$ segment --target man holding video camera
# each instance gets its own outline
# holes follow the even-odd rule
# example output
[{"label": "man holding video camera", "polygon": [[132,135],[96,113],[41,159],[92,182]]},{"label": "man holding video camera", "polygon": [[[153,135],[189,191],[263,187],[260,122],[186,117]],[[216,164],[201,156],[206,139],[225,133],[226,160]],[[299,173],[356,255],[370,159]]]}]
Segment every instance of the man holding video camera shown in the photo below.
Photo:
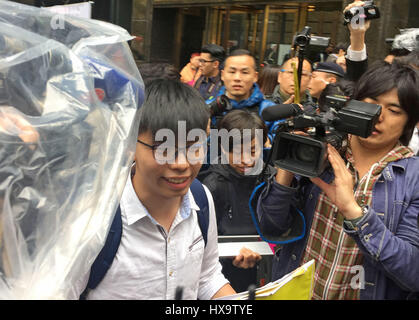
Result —
[{"label": "man holding video camera", "polygon": [[[295,63],[295,67],[298,68],[299,63],[298,58],[294,57],[294,58],[289,59],[282,64],[281,69],[278,75],[278,84],[273,93],[272,101],[278,104],[287,103],[285,102],[295,95],[295,89],[292,63]],[[307,90],[310,80],[312,72],[312,67],[310,62],[306,58],[303,62],[301,81],[300,88],[300,102],[303,104],[308,103],[312,103],[311,97]]]},{"label": "man holding video camera", "polygon": [[[266,238],[274,241],[289,234],[302,234],[301,237],[282,245],[275,255],[273,262],[273,280],[278,279],[313,258],[316,264],[313,299],[413,299],[419,296],[419,233],[417,222],[419,207],[419,160],[407,146],[415,125],[419,119],[419,75],[413,68],[396,62],[390,65],[382,61],[363,74],[355,89],[354,99],[381,106],[381,112],[370,136],[364,138],[348,134],[346,150],[337,150],[328,144],[326,156],[330,164],[319,176],[309,178],[296,175],[290,170],[278,168],[276,176],[270,179],[262,191],[258,200],[257,212],[262,232]],[[314,150],[301,148],[300,160],[309,159],[309,152]],[[300,223],[303,216],[305,223]]]},{"label": "man holding video camera", "polygon": [[[263,101],[259,111],[261,115],[262,111],[266,108],[276,104],[289,104],[294,102],[295,89],[293,71],[293,63],[295,63],[295,67],[297,70],[299,63],[298,57],[294,57],[289,59],[282,64],[280,72],[278,74],[278,84],[275,88],[271,99]],[[300,89],[300,102],[305,110],[314,110],[315,105],[310,94],[307,89],[309,84],[312,73],[312,68],[311,64],[308,60],[304,59],[302,68]],[[265,121],[268,128],[268,137],[271,143],[274,139],[278,123],[278,121]]]}]

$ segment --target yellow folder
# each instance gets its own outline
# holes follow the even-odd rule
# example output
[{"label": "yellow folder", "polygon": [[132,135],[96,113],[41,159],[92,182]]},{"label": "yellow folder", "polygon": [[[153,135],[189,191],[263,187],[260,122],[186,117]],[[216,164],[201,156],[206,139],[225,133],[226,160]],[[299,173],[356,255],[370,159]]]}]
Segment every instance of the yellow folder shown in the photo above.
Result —
[{"label": "yellow folder", "polygon": [[[256,289],[255,296],[256,300],[309,300],[312,298],[313,290],[315,266],[315,261],[311,260],[278,280],[271,282],[260,288]],[[221,298],[219,299],[228,300],[248,300],[248,292],[246,291],[237,294]]]}]

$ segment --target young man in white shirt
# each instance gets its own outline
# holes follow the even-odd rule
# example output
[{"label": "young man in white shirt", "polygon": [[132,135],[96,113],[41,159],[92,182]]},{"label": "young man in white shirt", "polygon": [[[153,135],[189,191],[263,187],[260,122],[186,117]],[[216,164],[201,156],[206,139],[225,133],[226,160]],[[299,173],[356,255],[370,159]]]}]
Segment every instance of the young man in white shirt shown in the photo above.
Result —
[{"label": "young man in white shirt", "polygon": [[[96,288],[88,292],[87,299],[154,299],[159,300],[174,299],[178,286],[183,288],[182,299],[197,299],[206,300],[236,293],[222,274],[219,260],[217,240],[217,229],[213,199],[208,189],[204,186],[209,208],[209,222],[206,245],[197,218],[196,211],[200,209],[196,203],[190,188],[201,167],[204,157],[201,151],[207,139],[189,139],[192,128],[205,133],[209,118],[208,108],[196,90],[178,81],[158,79],[149,83],[146,89],[145,102],[141,108],[138,140],[132,172],[127,181],[120,203],[122,222],[122,238],[115,257],[105,276]],[[86,287],[89,275],[87,275],[76,285],[75,293],[80,295]],[[161,142],[161,128],[172,132],[176,138],[171,140],[169,135]],[[180,123],[186,127],[183,137]]]}]

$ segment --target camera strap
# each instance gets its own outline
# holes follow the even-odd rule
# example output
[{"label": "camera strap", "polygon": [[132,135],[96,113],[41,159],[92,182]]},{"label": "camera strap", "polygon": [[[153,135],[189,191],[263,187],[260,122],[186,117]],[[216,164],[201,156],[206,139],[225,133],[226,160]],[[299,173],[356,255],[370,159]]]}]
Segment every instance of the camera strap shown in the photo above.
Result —
[{"label": "camera strap", "polygon": [[[249,208],[254,225],[259,235],[263,241],[273,244],[280,245],[288,244],[303,239],[306,233],[306,224],[304,216],[301,210],[297,208],[296,209],[300,219],[299,220],[297,216],[289,232],[288,231],[286,235],[275,237],[279,240],[274,240],[266,238],[262,232],[259,225],[258,219],[254,210],[257,205],[257,200],[265,188],[269,188],[270,181],[266,181],[268,182],[263,182],[256,186],[251,195],[249,201]],[[301,234],[294,236],[296,235],[291,234],[294,229],[302,229]]]}]

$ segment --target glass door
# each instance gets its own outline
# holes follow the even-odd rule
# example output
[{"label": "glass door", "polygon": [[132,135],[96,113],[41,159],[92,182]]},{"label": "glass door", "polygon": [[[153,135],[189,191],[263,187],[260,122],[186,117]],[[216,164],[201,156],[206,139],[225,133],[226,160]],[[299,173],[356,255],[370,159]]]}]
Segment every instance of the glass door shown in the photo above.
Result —
[{"label": "glass door", "polygon": [[268,5],[264,6],[248,6],[220,7],[219,9],[217,32],[217,43],[223,46],[226,50],[227,54],[237,48],[243,48],[250,51],[260,63],[281,64],[284,54],[288,52],[291,45],[293,36],[297,30],[298,24],[298,9],[279,9]]}]

